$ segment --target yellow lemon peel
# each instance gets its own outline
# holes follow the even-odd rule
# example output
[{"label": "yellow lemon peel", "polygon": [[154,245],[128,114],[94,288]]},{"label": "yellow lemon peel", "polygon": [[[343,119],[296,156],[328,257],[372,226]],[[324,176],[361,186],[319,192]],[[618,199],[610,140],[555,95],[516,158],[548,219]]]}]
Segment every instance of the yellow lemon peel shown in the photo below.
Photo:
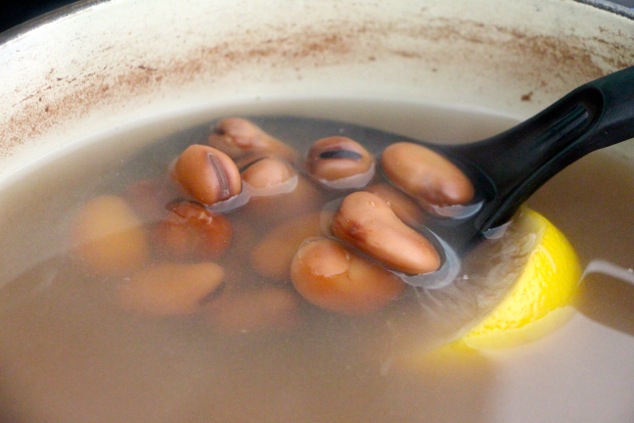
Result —
[{"label": "yellow lemon peel", "polygon": [[535,242],[529,257],[517,281],[499,304],[480,322],[466,333],[459,341],[474,349],[495,349],[508,348],[536,340],[551,332],[569,318],[572,313],[570,304],[577,289],[581,274],[581,270],[576,253],[564,234],[542,215],[530,209],[524,208],[517,217],[517,223],[523,226],[522,230],[529,231],[536,234]]}]

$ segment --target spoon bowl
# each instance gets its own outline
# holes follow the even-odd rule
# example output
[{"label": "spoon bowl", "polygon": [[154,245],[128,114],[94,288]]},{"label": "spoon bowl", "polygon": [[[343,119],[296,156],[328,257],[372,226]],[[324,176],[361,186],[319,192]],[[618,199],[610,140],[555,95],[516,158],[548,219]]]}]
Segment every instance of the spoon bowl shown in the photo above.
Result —
[{"label": "spoon bowl", "polygon": [[[502,133],[486,139],[465,144],[441,144],[420,140],[407,141],[439,155],[460,170],[473,186],[473,196],[468,204],[457,206],[439,207],[433,211],[420,230],[433,240],[441,252],[444,264],[438,271],[412,278],[410,283],[426,285],[431,281],[446,280],[454,274],[446,269],[456,267],[455,262],[483,239],[498,236],[522,204],[542,185],[567,166],[589,153],[634,137],[634,66],[590,82],[576,89],[533,117]],[[374,145],[390,145],[405,138],[400,135],[362,126],[337,121],[302,117],[275,116],[258,120],[281,139],[294,139],[308,135],[315,139],[336,135],[343,136]]]}]

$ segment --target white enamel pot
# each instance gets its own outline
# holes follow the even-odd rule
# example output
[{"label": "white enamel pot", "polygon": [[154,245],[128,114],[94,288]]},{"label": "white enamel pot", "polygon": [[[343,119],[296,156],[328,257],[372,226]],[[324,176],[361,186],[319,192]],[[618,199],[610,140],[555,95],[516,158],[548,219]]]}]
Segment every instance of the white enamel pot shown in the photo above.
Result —
[{"label": "white enamel pot", "polygon": [[[28,170],[89,142],[108,142],[104,135],[153,122],[181,118],[190,123],[201,122],[208,111],[216,109],[239,110],[252,104],[276,104],[279,112],[289,112],[283,104],[312,98],[323,106],[292,108],[294,113],[349,118],[365,124],[376,123],[378,110],[352,115],[326,107],[330,99],[369,99],[401,104],[426,104],[505,115],[509,123],[530,116],[582,83],[634,64],[634,12],[602,2],[563,0],[387,0],[295,0],[115,0],[80,2],[0,35],[0,189],[10,185]],[[624,334],[620,349],[601,356],[608,361],[594,370],[577,369],[590,375],[622,366],[613,383],[610,407],[597,411],[591,405],[592,387],[568,386],[565,377],[554,378],[541,399],[538,386],[532,386],[533,398],[529,402],[523,378],[535,373],[557,373],[561,361],[553,351],[536,348],[525,352],[527,365],[519,369],[501,359],[498,377],[504,388],[485,406],[492,409],[484,421],[623,422],[634,420],[633,361],[634,341]],[[578,342],[579,354],[601,353],[590,327],[586,339]],[[634,160],[634,146],[631,141],[611,148],[619,154]],[[384,128],[399,131],[399,121],[383,123]],[[550,402],[575,404],[576,410],[553,406]],[[545,402],[548,416],[535,412]],[[483,128],[481,135],[491,134],[496,128]],[[165,416],[165,421],[178,421],[177,416]],[[448,127],[446,137],[451,138],[453,128]],[[552,398],[550,392],[565,392]]]}]

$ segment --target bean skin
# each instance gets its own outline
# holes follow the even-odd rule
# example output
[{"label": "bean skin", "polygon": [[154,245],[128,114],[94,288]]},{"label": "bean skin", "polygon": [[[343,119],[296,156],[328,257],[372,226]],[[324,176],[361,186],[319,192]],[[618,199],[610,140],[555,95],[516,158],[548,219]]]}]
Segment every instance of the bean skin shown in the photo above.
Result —
[{"label": "bean skin", "polygon": [[154,247],[161,256],[179,259],[193,259],[212,260],[221,257],[231,243],[233,232],[231,224],[225,216],[211,212],[201,205],[186,199],[168,204],[165,217],[155,227],[152,238]]},{"label": "bean skin", "polygon": [[208,141],[209,145],[222,151],[234,159],[238,159],[246,156],[268,154],[276,155],[285,159],[293,163],[297,161],[297,152],[283,142],[267,133],[255,124],[245,119],[237,118],[228,118],[219,121],[209,136]]},{"label": "bean skin", "polygon": [[399,277],[380,266],[360,256],[337,241],[325,238],[313,238],[304,242],[293,259],[291,266],[291,276],[293,284],[298,292],[309,302],[326,310],[349,315],[361,315],[377,311],[385,307],[400,296],[405,286]]},{"label": "bean skin", "polygon": [[474,197],[474,188],[467,176],[451,162],[439,154],[423,146],[408,142],[398,142],[387,147],[383,152],[381,159],[382,168],[387,177],[399,188],[420,202],[422,206],[443,207],[461,205],[467,205]]},{"label": "bean skin", "polygon": [[71,223],[71,234],[72,254],[86,266],[99,274],[111,276],[120,276],[128,274],[144,265],[149,255],[148,239],[141,221],[123,198],[111,195],[101,195],[86,202],[74,217]]},{"label": "bean skin", "polygon": [[376,183],[365,188],[364,191],[372,193],[376,195],[385,201],[399,218],[405,223],[410,226],[415,227],[423,225],[425,218],[425,214],[422,208],[410,197],[399,190],[386,183]]},{"label": "bean skin", "polygon": [[334,235],[376,259],[392,269],[409,274],[421,274],[436,271],[440,266],[440,256],[432,244],[422,235],[402,222],[395,214],[387,203],[376,195],[368,192],[358,191],[345,197],[333,218],[331,229]]},{"label": "bean skin", "polygon": [[374,157],[359,143],[349,138],[340,136],[334,136],[321,139],[315,142],[309,151],[306,163],[306,167],[309,174],[318,181],[331,188],[341,189],[360,188],[366,185],[374,175]]},{"label": "bean skin", "polygon": [[183,151],[174,163],[171,170],[173,178],[179,183],[184,190],[195,199],[205,205],[211,205],[217,202],[226,200],[239,194],[243,188],[239,170],[231,158],[221,151],[208,146],[198,145],[192,145]]},{"label": "bean skin", "polygon": [[202,304],[209,300],[210,296],[221,286],[224,276],[224,269],[217,264],[209,262],[191,264],[163,263],[150,265],[136,273],[128,280],[120,285],[118,294],[121,305],[126,310],[143,314],[164,315],[182,315],[195,313],[200,310]]}]

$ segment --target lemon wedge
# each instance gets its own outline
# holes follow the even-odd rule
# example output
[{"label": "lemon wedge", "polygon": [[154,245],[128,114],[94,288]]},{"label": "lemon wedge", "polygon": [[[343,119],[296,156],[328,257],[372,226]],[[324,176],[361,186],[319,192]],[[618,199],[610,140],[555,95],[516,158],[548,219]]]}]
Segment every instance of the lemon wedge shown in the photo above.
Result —
[{"label": "lemon wedge", "polygon": [[516,224],[520,225],[520,231],[535,234],[535,238],[525,265],[514,285],[494,309],[457,341],[471,348],[479,350],[509,348],[539,339],[566,321],[572,314],[571,302],[576,291],[581,277],[581,268],[575,251],[563,233],[542,215],[528,208],[523,208],[516,218]]}]

